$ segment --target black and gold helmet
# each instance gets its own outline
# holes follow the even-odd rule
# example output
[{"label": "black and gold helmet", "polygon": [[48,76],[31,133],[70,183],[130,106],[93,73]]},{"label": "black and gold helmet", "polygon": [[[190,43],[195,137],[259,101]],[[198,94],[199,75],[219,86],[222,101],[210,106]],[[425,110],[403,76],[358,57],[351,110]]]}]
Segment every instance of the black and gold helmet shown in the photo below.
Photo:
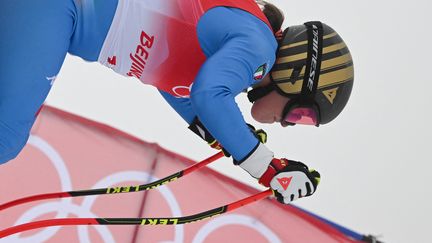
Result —
[{"label": "black and gold helmet", "polygon": [[[283,110],[282,118],[286,118],[294,108],[307,108],[312,109],[316,114],[315,125],[325,124],[331,121],[339,115],[347,103],[351,93],[354,77],[353,61],[349,50],[345,43],[336,31],[327,25],[320,22],[308,22],[302,25],[292,26],[284,31],[283,38],[280,40],[277,54],[277,58],[270,75],[272,82],[270,86],[254,89],[248,93],[249,99],[253,102],[274,90],[276,90],[279,94],[291,98]],[[295,124],[289,119],[284,119],[284,122],[289,125]]]}]

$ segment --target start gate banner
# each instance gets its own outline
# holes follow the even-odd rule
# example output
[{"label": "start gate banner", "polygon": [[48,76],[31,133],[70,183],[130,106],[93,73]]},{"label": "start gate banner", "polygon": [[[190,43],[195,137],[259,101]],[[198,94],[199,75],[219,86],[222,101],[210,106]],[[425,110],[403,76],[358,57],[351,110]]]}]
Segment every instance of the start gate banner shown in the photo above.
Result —
[{"label": "start gate banner", "polygon": [[[115,129],[57,109],[45,106],[40,114],[25,148],[16,159],[0,166],[0,205],[15,199],[37,194],[98,188],[140,185],[154,181],[182,170],[197,162],[168,151],[155,144],[147,143]],[[172,226],[163,225],[129,226],[73,226],[51,227],[28,231],[0,239],[0,243],[36,243],[40,242],[55,243],[62,242],[66,243],[83,242],[87,243],[172,242],[199,242],[218,243],[226,241],[230,242],[321,243],[361,242],[360,235],[293,206],[285,206],[269,198],[238,209],[235,211],[189,224]],[[177,217],[195,214],[227,204],[257,193],[258,191],[207,168],[202,169],[156,189],[142,192],[55,199],[33,202],[0,211],[0,230],[24,223],[55,218],[110,218]]]}]

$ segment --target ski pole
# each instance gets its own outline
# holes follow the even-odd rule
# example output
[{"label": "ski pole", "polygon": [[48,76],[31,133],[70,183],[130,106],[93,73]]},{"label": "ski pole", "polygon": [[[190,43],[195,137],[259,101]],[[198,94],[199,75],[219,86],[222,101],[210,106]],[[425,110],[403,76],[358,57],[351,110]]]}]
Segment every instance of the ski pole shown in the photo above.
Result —
[{"label": "ski pole", "polygon": [[223,152],[220,152],[212,156],[183,170],[166,177],[150,183],[141,185],[116,187],[73,191],[42,194],[35,195],[14,200],[0,205],[0,211],[19,205],[31,202],[49,199],[60,198],[78,197],[82,196],[97,195],[110,195],[124,193],[129,193],[142,191],[146,190],[150,190],[178,179],[199,169],[207,165],[224,156]]},{"label": "ski pole", "polygon": [[174,225],[191,223],[217,216],[247,205],[251,203],[265,198],[273,194],[272,189],[267,190],[238,201],[216,208],[196,214],[182,217],[151,218],[72,218],[52,219],[32,222],[11,227],[0,231],[0,238],[2,238],[18,233],[30,230],[47,227],[58,226],[85,225]]}]

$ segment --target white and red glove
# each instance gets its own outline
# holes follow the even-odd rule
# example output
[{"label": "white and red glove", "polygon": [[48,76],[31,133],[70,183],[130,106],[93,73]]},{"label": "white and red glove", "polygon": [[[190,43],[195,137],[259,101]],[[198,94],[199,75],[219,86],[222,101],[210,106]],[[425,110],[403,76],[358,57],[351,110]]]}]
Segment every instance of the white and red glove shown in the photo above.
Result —
[{"label": "white and red glove", "polygon": [[310,169],[304,164],[300,162],[283,159],[279,159],[273,158],[273,153],[262,144],[260,144],[252,154],[244,161],[239,165],[254,177],[258,179],[261,184],[272,189],[278,201],[285,204],[289,204],[296,199],[312,195],[315,191],[320,181],[320,175],[317,171]]},{"label": "white and red glove", "polygon": [[315,170],[310,169],[304,164],[300,162],[284,159],[279,159],[273,158],[268,168],[258,181],[263,185],[272,188],[278,201],[282,203],[287,204],[297,199],[311,195],[315,192],[320,180],[320,174]]}]

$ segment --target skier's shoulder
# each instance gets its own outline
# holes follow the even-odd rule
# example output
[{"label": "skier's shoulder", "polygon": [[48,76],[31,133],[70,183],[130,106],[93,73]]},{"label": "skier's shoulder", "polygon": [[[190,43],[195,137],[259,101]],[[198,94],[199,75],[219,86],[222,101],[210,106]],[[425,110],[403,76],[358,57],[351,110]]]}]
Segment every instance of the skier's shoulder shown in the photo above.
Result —
[{"label": "skier's shoulder", "polygon": [[231,29],[232,34],[235,36],[239,36],[243,37],[241,42],[246,45],[248,50],[260,55],[270,56],[274,55],[277,49],[277,42],[273,33],[269,26],[265,23],[259,19],[252,15],[248,14],[249,15],[246,21]]}]

